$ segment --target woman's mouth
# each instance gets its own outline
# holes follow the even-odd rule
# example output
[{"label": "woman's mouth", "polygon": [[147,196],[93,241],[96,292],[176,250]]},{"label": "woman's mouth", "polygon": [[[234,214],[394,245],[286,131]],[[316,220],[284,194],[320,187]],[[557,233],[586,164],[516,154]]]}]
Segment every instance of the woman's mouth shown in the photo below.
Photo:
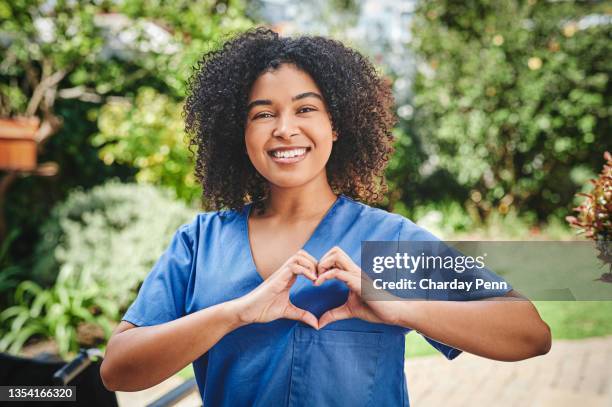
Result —
[{"label": "woman's mouth", "polygon": [[272,150],[268,151],[268,154],[272,159],[275,162],[283,164],[289,164],[296,163],[304,159],[306,155],[310,150],[310,147],[297,147],[293,148],[285,148]]}]

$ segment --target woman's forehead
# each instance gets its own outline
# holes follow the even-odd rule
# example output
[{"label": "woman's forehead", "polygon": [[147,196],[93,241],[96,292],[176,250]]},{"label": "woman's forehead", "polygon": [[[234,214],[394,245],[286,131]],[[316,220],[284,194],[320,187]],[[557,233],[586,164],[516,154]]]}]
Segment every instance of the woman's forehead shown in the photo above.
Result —
[{"label": "woman's forehead", "polygon": [[289,97],[290,98],[305,93],[311,92],[321,95],[321,92],[312,77],[307,73],[291,64],[283,64],[276,69],[267,71],[258,77],[253,84],[250,94],[249,101],[262,98],[264,99]]}]

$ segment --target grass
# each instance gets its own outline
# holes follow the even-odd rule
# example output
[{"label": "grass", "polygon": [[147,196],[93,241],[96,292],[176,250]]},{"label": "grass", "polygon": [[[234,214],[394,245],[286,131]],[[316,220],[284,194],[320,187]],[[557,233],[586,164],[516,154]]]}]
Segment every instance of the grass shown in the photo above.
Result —
[{"label": "grass", "polygon": [[[536,301],[534,303],[542,318],[551,328],[553,339],[580,339],[597,336],[603,336],[612,334],[612,301]],[[416,332],[410,332],[406,338],[406,358],[440,354]]]},{"label": "grass", "polygon": [[191,363],[184,368],[176,374],[176,375],[182,379],[187,380],[193,377],[194,377],[194,373],[193,368]]}]

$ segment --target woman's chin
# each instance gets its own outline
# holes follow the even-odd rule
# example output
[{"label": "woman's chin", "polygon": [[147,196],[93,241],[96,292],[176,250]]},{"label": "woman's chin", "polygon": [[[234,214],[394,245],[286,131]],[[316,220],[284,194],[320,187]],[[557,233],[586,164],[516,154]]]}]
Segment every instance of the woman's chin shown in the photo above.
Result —
[{"label": "woman's chin", "polygon": [[303,186],[309,182],[313,177],[309,178],[310,177],[300,177],[293,175],[289,177],[278,177],[268,178],[268,180],[274,187],[279,188],[287,189],[298,188]]}]

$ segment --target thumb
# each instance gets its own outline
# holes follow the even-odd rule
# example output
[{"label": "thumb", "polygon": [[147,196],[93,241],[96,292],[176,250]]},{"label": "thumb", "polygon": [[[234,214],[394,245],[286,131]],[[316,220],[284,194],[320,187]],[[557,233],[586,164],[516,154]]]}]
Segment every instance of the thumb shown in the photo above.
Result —
[{"label": "thumb", "polygon": [[290,302],[284,313],[284,317],[289,319],[301,321],[317,330],[319,329],[318,319],[311,313],[307,311],[297,307]]},{"label": "thumb", "polygon": [[333,322],[340,320],[352,318],[353,316],[349,308],[346,303],[341,306],[329,310],[322,315],[318,322],[319,324],[319,329],[322,329],[326,325]]}]

